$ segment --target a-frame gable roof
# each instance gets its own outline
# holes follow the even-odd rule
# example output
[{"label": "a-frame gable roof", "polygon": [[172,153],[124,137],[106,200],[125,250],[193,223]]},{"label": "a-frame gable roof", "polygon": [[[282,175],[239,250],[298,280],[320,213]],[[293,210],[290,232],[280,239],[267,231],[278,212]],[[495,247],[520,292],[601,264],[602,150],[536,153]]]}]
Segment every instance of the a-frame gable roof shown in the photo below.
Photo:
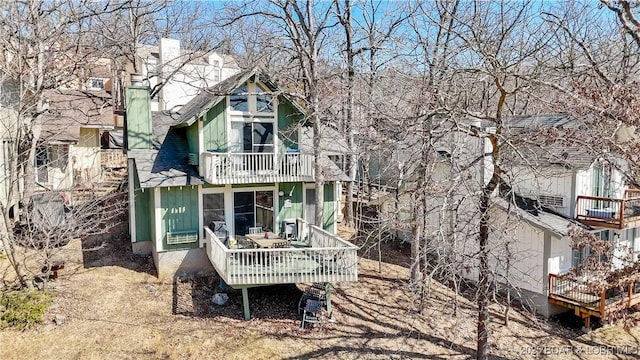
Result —
[{"label": "a-frame gable roof", "polygon": [[[228,95],[234,90],[241,86],[253,77],[258,76],[260,81],[268,87],[271,92],[280,92],[279,88],[275,83],[270,80],[268,76],[257,68],[253,68],[236,74],[209,88],[203,90],[194,98],[181,108],[178,120],[174,126],[179,127],[192,125],[196,120]],[[303,109],[295,102],[284,95],[280,94],[300,112],[304,113]]]}]

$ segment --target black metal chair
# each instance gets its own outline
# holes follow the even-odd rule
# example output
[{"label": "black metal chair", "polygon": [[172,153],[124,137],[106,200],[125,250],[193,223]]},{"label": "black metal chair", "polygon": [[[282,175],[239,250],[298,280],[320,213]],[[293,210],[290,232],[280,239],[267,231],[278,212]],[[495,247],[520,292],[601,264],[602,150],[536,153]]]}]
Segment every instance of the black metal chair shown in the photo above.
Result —
[{"label": "black metal chair", "polygon": [[309,300],[318,301],[323,307],[326,303],[326,294],[325,285],[322,283],[314,283],[306,289],[305,289],[299,301],[298,308],[298,316],[303,315],[306,305]]},{"label": "black metal chair", "polygon": [[229,248],[229,239],[230,241],[229,233],[227,229],[226,224],[224,221],[212,221],[209,227],[214,233],[218,238],[220,240],[221,240],[226,247]]},{"label": "black metal chair", "polygon": [[301,324],[301,328],[304,329],[305,327],[305,323],[312,324],[318,324],[321,331],[322,327],[322,312],[323,304],[321,301],[310,299],[308,299],[305,304],[305,306],[303,310],[303,314]]}]

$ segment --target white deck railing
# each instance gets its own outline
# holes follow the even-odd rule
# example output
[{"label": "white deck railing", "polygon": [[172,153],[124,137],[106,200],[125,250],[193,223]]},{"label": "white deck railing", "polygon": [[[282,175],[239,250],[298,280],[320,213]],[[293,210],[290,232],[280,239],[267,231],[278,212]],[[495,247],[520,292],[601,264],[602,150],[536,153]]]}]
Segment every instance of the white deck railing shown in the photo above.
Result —
[{"label": "white deck railing", "polygon": [[[207,254],[214,267],[223,280],[229,285],[256,285],[309,282],[336,282],[357,281],[357,247],[314,226],[310,226],[311,244],[329,243],[333,242],[336,246],[324,247],[292,248],[276,249],[228,249],[209,228],[205,227],[205,241]],[[325,235],[329,235],[335,239],[330,241]],[[313,236],[318,236],[320,240],[315,241]]]},{"label": "white deck railing", "polygon": [[202,174],[207,182],[213,184],[231,184],[277,182],[314,181],[313,155],[297,153],[226,153],[204,152],[202,156],[202,164],[203,170]]}]

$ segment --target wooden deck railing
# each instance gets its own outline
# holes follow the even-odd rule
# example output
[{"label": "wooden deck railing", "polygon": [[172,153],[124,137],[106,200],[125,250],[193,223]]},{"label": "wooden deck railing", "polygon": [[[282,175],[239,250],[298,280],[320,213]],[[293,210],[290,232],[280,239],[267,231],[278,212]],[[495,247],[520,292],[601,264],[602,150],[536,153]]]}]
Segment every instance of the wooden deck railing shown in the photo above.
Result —
[{"label": "wooden deck railing", "polygon": [[624,194],[624,198],[627,199],[640,198],[640,189],[626,189]]},{"label": "wooden deck railing", "polygon": [[[227,284],[232,286],[311,282],[336,282],[357,281],[357,247],[333,235],[333,240],[324,239],[325,235],[321,229],[309,225],[310,244],[334,243],[334,246],[301,248],[267,249],[228,249],[209,228],[205,226],[205,237],[206,251],[211,262],[218,273]],[[313,240],[322,235],[322,240]]]},{"label": "wooden deck railing", "polygon": [[634,227],[640,224],[640,191],[636,190],[627,190],[624,195],[624,199],[617,199],[601,197],[585,196],[578,196],[576,204],[576,218],[584,223],[588,225],[622,229],[626,227]]},{"label": "wooden deck railing", "polygon": [[202,174],[207,182],[214,184],[230,184],[279,182],[314,181],[313,155],[297,153],[227,153],[206,152],[202,153]]},{"label": "wooden deck railing", "polygon": [[549,300],[551,303],[603,318],[616,311],[624,309],[640,303],[640,295],[638,287],[634,282],[621,287],[612,287],[599,291],[590,290],[590,285],[588,281],[573,279],[555,274],[549,274]]}]

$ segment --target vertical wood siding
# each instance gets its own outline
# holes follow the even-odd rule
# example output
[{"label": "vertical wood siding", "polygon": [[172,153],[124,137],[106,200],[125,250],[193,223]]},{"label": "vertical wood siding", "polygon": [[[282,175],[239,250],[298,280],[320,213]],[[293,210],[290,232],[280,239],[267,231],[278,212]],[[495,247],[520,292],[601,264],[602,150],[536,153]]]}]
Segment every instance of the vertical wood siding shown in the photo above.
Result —
[{"label": "vertical wood siding", "polygon": [[281,151],[285,152],[287,148],[298,148],[298,131],[291,132],[294,124],[302,119],[302,115],[292,106],[287,102],[281,99],[278,108],[278,125],[279,133],[278,134],[281,146]]},{"label": "vertical wood siding", "polygon": [[334,204],[335,198],[334,194],[334,190],[335,182],[325,184],[324,189],[324,198],[323,221],[323,228],[329,232],[333,232],[335,227],[334,218],[335,211]]},{"label": "vertical wood siding", "polygon": [[[285,194],[279,199],[279,217],[280,221],[287,219],[303,218],[303,203],[302,199],[303,189],[303,183],[280,183],[277,191],[281,191]],[[285,208],[284,206],[285,200],[291,200],[291,208]]]},{"label": "vertical wood siding", "polygon": [[152,202],[152,189],[148,189],[143,192],[140,188],[139,180],[137,176],[137,171],[135,171],[131,174],[135,190],[134,192],[136,228],[136,242],[152,240],[151,231],[152,216],[150,210],[154,208],[149,206],[150,202]]},{"label": "vertical wood siding", "polygon": [[[204,149],[199,149],[202,151],[213,149],[223,152],[227,151],[226,115],[226,100],[222,100],[207,112],[204,120],[203,129]],[[195,140],[197,142],[197,136]]]},{"label": "vertical wood siding", "polygon": [[167,250],[187,248],[197,248],[199,243],[168,245],[166,241],[166,232],[190,231],[194,231],[198,232],[199,222],[198,207],[198,199],[197,201],[198,192],[196,187],[185,186],[183,187],[175,187],[161,188],[162,228],[163,250]]},{"label": "vertical wood siding", "polygon": [[128,87],[126,90],[126,95],[127,113],[126,118],[127,134],[127,145],[128,149],[152,149],[152,130],[149,91],[146,87]]}]

